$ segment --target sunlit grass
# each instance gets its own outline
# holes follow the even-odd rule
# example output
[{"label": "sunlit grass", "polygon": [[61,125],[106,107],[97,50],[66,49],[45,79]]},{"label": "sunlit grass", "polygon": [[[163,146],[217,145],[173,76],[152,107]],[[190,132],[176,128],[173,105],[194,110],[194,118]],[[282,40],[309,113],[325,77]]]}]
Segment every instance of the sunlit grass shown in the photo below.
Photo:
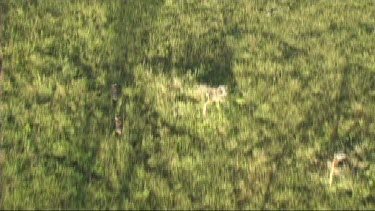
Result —
[{"label": "sunlit grass", "polygon": [[[52,0],[22,1],[13,0],[0,6],[6,9],[6,21],[2,30],[1,41],[5,79],[1,82],[0,123],[0,146],[6,154],[2,175],[2,209],[89,209],[374,209],[374,163],[375,59],[375,20],[372,9],[375,5],[373,1],[242,1],[231,2],[210,0],[206,1],[63,1],[58,6]],[[205,101],[195,90],[201,83],[213,87],[227,84],[230,93],[223,103],[210,105],[206,117],[202,111]],[[352,170],[334,178],[330,187],[328,163],[335,153],[341,151],[348,154],[352,163]],[[115,83],[121,85],[123,95],[115,108],[111,100],[111,86]],[[122,135],[117,137],[114,131],[116,114],[124,118]]]}]

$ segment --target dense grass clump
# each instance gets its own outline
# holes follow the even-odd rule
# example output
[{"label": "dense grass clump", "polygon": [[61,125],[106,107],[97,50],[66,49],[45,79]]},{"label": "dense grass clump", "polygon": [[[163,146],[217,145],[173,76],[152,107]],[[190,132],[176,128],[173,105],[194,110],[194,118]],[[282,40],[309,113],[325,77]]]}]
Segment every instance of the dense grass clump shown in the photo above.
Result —
[{"label": "dense grass clump", "polygon": [[[57,1],[50,0],[20,1],[10,0],[0,2],[1,33],[0,38],[2,69],[0,76],[0,168],[1,209],[298,209],[375,209],[375,204],[375,48],[375,3],[371,0],[328,1],[286,0],[273,1],[159,0],[101,0]],[[203,84],[209,87],[227,86],[229,91],[223,102],[210,105],[206,116],[202,113],[206,93],[198,93]],[[339,151],[348,155],[348,161],[338,167],[340,175],[334,175],[331,185],[329,179],[331,169],[327,165]],[[114,103],[111,91],[112,84],[119,84],[121,91]],[[115,133],[115,117],[121,118],[121,133]]]}]

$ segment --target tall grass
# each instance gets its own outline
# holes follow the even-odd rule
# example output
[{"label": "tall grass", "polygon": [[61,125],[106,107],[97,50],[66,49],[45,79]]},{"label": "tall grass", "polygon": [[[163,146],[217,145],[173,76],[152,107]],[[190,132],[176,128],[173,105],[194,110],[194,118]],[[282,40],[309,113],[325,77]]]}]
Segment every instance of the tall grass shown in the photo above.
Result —
[{"label": "tall grass", "polygon": [[[195,0],[173,1],[98,1],[62,1],[57,4],[51,0],[27,1],[12,0],[0,4],[2,12],[6,9],[4,25],[1,36],[4,76],[0,106],[1,150],[5,152],[1,183],[2,193],[1,208],[8,209],[301,209],[374,209],[374,153],[375,69],[374,2],[370,0],[330,1],[199,1]],[[230,92],[226,101],[216,106],[210,106],[207,116],[202,115],[203,100],[196,100],[192,94],[196,85],[202,84],[211,86],[228,85]],[[325,163],[341,150],[349,155],[352,166],[329,185],[329,169]],[[123,95],[115,108],[111,101],[111,85],[115,83],[121,85]],[[121,136],[115,136],[115,114],[124,117],[124,130]],[[173,83],[176,79],[182,82],[182,88],[174,88]]]}]

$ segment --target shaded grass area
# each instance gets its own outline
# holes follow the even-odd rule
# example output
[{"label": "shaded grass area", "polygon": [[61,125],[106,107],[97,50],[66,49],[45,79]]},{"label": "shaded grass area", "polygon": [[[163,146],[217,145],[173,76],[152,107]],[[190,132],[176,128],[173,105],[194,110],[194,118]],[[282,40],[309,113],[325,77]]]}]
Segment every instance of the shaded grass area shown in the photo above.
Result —
[{"label": "shaded grass area", "polygon": [[[4,196],[3,187],[3,166],[5,162],[6,157],[5,153],[5,149],[3,147],[3,137],[1,133],[0,134],[0,184],[0,208],[3,208],[3,200]],[[2,34],[4,22],[4,14],[6,14],[7,10],[7,6],[5,2],[0,2],[0,50],[4,44]],[[4,75],[3,66],[3,54],[1,50],[0,51],[0,84],[2,83]],[[4,121],[0,118],[0,131],[2,131],[4,125]],[[0,103],[0,113],[4,112],[3,107]],[[2,88],[0,86],[0,97],[2,96],[2,92],[3,92]]]},{"label": "shaded grass area", "polygon": [[[0,90],[4,90],[1,103],[1,145],[7,152],[2,181],[4,209],[43,209],[47,208],[78,209],[305,209],[374,209],[374,159],[375,63],[374,17],[372,1],[323,2],[299,1],[239,1],[235,3],[222,1],[63,1],[57,8],[54,0],[27,1],[9,1],[1,44],[6,74]],[[214,86],[225,84],[229,86],[230,94],[227,100],[217,107],[213,106],[205,119],[201,114],[202,102],[189,95],[194,86],[202,83]],[[368,166],[337,178],[333,187],[329,187],[326,163],[337,151],[343,151]],[[123,87],[123,97],[117,108],[110,105],[110,87],[115,82]],[[114,114],[124,116],[124,134],[120,138],[114,135]],[[179,78],[183,83],[183,89],[173,89],[173,78]]]}]

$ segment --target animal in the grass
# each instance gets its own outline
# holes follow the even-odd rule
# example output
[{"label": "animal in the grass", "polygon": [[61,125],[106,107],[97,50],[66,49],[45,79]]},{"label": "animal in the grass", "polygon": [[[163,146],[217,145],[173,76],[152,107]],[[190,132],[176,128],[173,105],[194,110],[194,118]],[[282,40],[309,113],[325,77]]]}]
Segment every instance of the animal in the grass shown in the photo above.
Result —
[{"label": "animal in the grass", "polygon": [[117,115],[115,117],[115,133],[118,137],[119,136],[122,134],[123,130],[123,118],[122,120],[121,116]]},{"label": "animal in the grass", "polygon": [[220,102],[224,101],[225,98],[228,94],[228,90],[227,86],[223,85],[218,86],[220,87],[214,88],[209,88],[208,93],[207,92],[206,96],[209,101],[216,102]]},{"label": "animal in the grass", "polygon": [[112,84],[111,87],[111,97],[113,105],[117,104],[116,103],[120,98],[122,93],[121,90],[121,86],[115,83],[116,84]]},{"label": "animal in the grass", "polygon": [[228,94],[228,87],[225,85],[221,85],[217,87],[210,87],[206,85],[201,85],[197,87],[197,94],[203,96],[205,100],[205,103],[203,107],[203,115],[206,116],[207,112],[207,106],[210,104],[215,103],[220,103],[224,101]]},{"label": "animal in the grass", "polygon": [[175,77],[176,78],[173,78],[172,88],[176,90],[181,90],[183,85],[181,80]]},{"label": "animal in the grass", "polygon": [[333,177],[341,175],[342,171],[341,173],[340,167],[345,164],[348,163],[349,158],[348,157],[345,153],[337,153],[336,155],[335,153],[333,160],[328,162],[327,163],[328,167],[330,171],[329,184],[331,186],[333,181]]}]

